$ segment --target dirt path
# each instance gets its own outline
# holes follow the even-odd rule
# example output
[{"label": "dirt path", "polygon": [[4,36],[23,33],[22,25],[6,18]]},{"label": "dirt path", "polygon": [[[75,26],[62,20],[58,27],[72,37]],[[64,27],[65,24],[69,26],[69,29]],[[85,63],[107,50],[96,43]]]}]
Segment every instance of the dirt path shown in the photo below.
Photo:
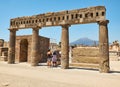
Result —
[{"label": "dirt path", "polygon": [[32,67],[28,64],[24,63],[18,64],[13,64],[13,65],[2,62],[0,62],[0,87],[120,87],[120,62],[118,61],[115,61],[111,62],[111,68],[112,72],[110,73],[99,73],[99,71],[92,69],[91,70],[82,68],[75,68],[69,69],[63,70],[65,69],[60,69],[60,67],[54,68],[47,68],[47,66],[42,66]]}]

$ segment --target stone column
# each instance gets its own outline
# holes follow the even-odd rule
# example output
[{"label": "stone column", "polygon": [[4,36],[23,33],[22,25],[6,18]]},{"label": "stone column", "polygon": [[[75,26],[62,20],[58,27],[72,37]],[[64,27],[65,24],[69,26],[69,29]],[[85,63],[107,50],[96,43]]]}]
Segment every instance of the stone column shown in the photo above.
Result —
[{"label": "stone column", "polygon": [[69,67],[69,25],[63,25],[62,27],[62,31],[61,44],[61,68],[64,69],[70,68]]},{"label": "stone column", "polygon": [[109,65],[109,44],[108,35],[108,31],[107,24],[110,22],[107,20],[102,20],[104,21],[100,21],[98,22],[99,26],[99,50],[100,58],[99,62],[100,60],[99,65],[100,63],[99,68],[100,66],[99,71],[102,73],[108,73],[110,68]]},{"label": "stone column", "polygon": [[31,54],[31,66],[37,66],[39,62],[39,57],[38,52],[39,54],[38,50],[39,52],[39,46],[38,48],[39,44],[38,46],[39,42],[39,28],[33,28],[33,29],[32,33],[33,31],[32,38],[32,47],[31,51],[32,49]]},{"label": "stone column", "polygon": [[15,49],[16,35],[16,29],[8,29],[10,30],[10,34],[9,45],[8,58],[8,63],[10,64],[14,64],[15,62]]}]

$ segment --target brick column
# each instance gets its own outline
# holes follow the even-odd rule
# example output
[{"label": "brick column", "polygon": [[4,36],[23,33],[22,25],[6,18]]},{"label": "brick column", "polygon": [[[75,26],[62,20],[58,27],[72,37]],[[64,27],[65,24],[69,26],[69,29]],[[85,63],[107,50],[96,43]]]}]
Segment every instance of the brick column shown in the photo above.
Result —
[{"label": "brick column", "polygon": [[39,62],[39,57],[38,59],[39,55],[38,56],[39,51],[38,53],[39,49],[38,45],[39,43],[39,28],[33,28],[33,29],[32,33],[33,31],[32,38],[32,46],[31,51],[32,49],[31,54],[31,66],[37,66]]},{"label": "brick column", "polygon": [[104,21],[100,21],[98,22],[99,26],[99,48],[100,60],[99,65],[100,63],[99,68],[100,66],[99,71],[102,73],[108,73],[110,68],[109,65],[109,44],[108,35],[108,31],[107,24],[110,22],[107,20],[102,20]]},{"label": "brick column", "polygon": [[70,68],[69,67],[69,25],[63,25],[62,27],[62,31],[61,44],[61,68],[64,69]]},{"label": "brick column", "polygon": [[16,35],[16,29],[8,29],[10,30],[10,34],[9,45],[8,58],[8,63],[10,64],[14,64],[15,62],[15,49]]}]

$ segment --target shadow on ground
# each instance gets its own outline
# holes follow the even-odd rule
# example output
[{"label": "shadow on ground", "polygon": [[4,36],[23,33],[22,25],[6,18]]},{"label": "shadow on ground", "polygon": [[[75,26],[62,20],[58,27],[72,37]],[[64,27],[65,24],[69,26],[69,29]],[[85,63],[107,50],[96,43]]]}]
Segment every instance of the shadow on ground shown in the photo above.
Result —
[{"label": "shadow on ground", "polygon": [[90,68],[86,68],[76,67],[69,67],[69,69],[76,69],[87,70],[95,71],[99,71],[99,69]]},{"label": "shadow on ground", "polygon": [[120,75],[120,71],[111,71],[108,73],[119,73]]}]

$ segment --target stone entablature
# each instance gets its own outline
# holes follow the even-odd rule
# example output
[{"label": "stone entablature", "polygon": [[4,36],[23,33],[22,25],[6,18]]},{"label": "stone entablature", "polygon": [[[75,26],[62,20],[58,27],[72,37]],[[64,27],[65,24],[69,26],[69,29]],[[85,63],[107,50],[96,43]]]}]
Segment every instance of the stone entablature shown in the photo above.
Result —
[{"label": "stone entablature", "polygon": [[11,19],[10,24],[10,29],[16,29],[29,28],[33,28],[37,26],[38,27],[56,26],[60,26],[66,24],[72,25],[75,24],[92,23],[99,22],[97,21],[103,20],[107,20],[105,19],[106,11],[106,10],[104,6],[95,6],[97,7],[92,7],[80,9],[73,10],[69,10],[58,12],[51,12],[43,14],[36,15],[30,16],[19,17],[17,18]]}]

